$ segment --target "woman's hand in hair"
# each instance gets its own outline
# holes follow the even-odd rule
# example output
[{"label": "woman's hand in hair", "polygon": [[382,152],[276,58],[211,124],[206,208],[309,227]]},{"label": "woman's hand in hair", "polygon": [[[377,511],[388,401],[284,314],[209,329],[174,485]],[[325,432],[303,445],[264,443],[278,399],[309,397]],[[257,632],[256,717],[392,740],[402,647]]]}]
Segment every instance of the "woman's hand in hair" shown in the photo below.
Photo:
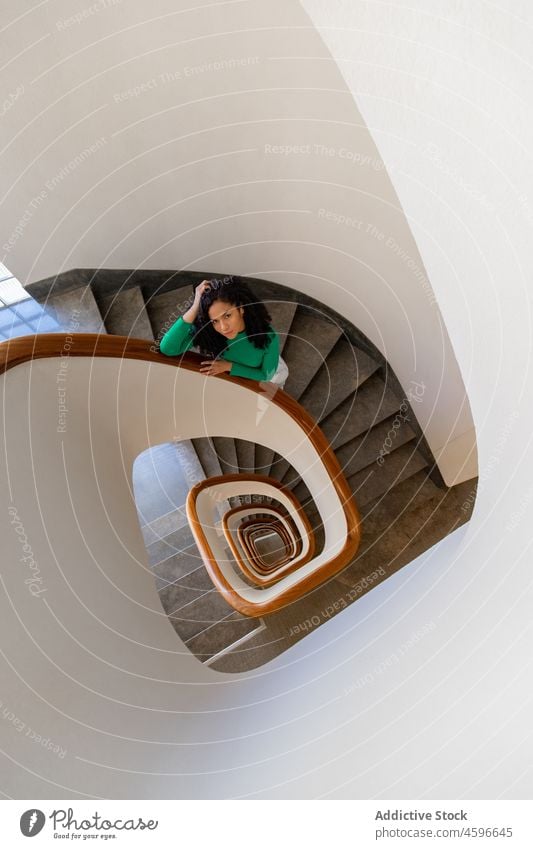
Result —
[{"label": "woman's hand in hair", "polygon": [[211,288],[210,281],[204,280],[196,287],[194,295],[194,301],[199,304],[202,295],[206,292],[210,291]]},{"label": "woman's hand in hair", "polygon": [[211,290],[210,281],[204,280],[195,289],[193,302],[191,306],[183,315],[183,320],[189,324],[193,324],[196,320],[200,307],[201,298],[204,293]]},{"label": "woman's hand in hair", "polygon": [[229,373],[231,369],[231,363],[221,359],[216,360],[202,361],[200,371],[206,375],[216,375],[224,373]]}]

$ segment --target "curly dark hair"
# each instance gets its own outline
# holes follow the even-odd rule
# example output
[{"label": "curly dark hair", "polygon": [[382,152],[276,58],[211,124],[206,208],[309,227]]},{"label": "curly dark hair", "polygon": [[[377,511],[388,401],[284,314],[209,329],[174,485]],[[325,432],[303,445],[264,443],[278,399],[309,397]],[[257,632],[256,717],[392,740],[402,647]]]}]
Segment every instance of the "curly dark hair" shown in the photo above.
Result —
[{"label": "curly dark hair", "polygon": [[263,349],[269,344],[271,331],[271,318],[264,304],[255,298],[248,286],[237,276],[226,276],[209,280],[210,289],[202,294],[197,318],[194,323],[195,331],[195,343],[202,353],[214,357],[220,356],[227,346],[227,340],[213,328],[209,315],[209,309],[216,301],[221,300],[237,307],[243,307],[244,312],[243,316],[247,335],[256,348]]}]

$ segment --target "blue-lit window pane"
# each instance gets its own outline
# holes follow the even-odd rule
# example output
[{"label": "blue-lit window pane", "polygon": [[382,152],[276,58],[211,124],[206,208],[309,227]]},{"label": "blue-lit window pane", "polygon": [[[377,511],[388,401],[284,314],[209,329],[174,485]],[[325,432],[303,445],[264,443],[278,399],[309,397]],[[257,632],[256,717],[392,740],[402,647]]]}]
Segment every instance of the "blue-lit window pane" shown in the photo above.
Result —
[{"label": "blue-lit window pane", "polygon": [[48,315],[43,313],[39,318],[32,320],[31,324],[35,329],[35,333],[48,333],[59,332],[61,328],[57,321]]},{"label": "blue-lit window pane", "polygon": [[18,316],[22,320],[30,320],[34,321],[40,318],[41,315],[46,314],[40,304],[39,304],[31,298],[29,299],[12,305],[11,308]]}]

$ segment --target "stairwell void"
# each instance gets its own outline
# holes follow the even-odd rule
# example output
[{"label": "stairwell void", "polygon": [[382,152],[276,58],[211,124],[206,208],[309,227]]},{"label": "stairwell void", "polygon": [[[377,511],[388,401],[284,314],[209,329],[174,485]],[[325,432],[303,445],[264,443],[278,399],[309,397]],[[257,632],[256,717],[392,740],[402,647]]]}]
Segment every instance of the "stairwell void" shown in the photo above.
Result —
[{"label": "stairwell void", "polygon": [[[241,474],[267,475],[287,487],[302,505],[319,546],[324,541],[319,512],[290,456],[275,452],[266,445],[241,438],[239,433],[220,435],[213,434],[154,445],[135,459],[132,482],[148,558],[164,612],[187,647],[200,661],[222,672],[237,672],[255,668],[283,652],[469,519],[475,499],[476,479],[446,488],[416,419],[416,404],[424,385],[401,386],[386,361],[360,331],[324,305],[280,285],[264,280],[248,279],[251,289],[265,302],[281,340],[290,375],[285,389],[315,420],[334,451],[363,519],[361,548],[343,571],[296,601],[265,617],[244,616],[230,606],[214,587],[205,568],[185,516],[186,492],[207,477]],[[195,285],[212,272],[141,272],[80,270],[29,286],[29,291],[65,329],[73,310],[81,317],[80,329],[144,338],[156,342],[182,311]],[[232,508],[253,505],[253,494],[233,498]]]}]

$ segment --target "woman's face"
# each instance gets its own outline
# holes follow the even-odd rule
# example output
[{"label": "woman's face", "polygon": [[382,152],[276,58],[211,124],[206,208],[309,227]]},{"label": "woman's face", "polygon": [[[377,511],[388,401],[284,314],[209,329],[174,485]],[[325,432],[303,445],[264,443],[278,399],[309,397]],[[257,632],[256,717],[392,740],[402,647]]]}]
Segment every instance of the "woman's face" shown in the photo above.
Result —
[{"label": "woman's face", "polygon": [[209,307],[208,314],[214,329],[219,333],[228,339],[232,339],[236,337],[238,333],[245,330],[244,313],[244,309],[231,304],[222,300],[217,300]]}]

